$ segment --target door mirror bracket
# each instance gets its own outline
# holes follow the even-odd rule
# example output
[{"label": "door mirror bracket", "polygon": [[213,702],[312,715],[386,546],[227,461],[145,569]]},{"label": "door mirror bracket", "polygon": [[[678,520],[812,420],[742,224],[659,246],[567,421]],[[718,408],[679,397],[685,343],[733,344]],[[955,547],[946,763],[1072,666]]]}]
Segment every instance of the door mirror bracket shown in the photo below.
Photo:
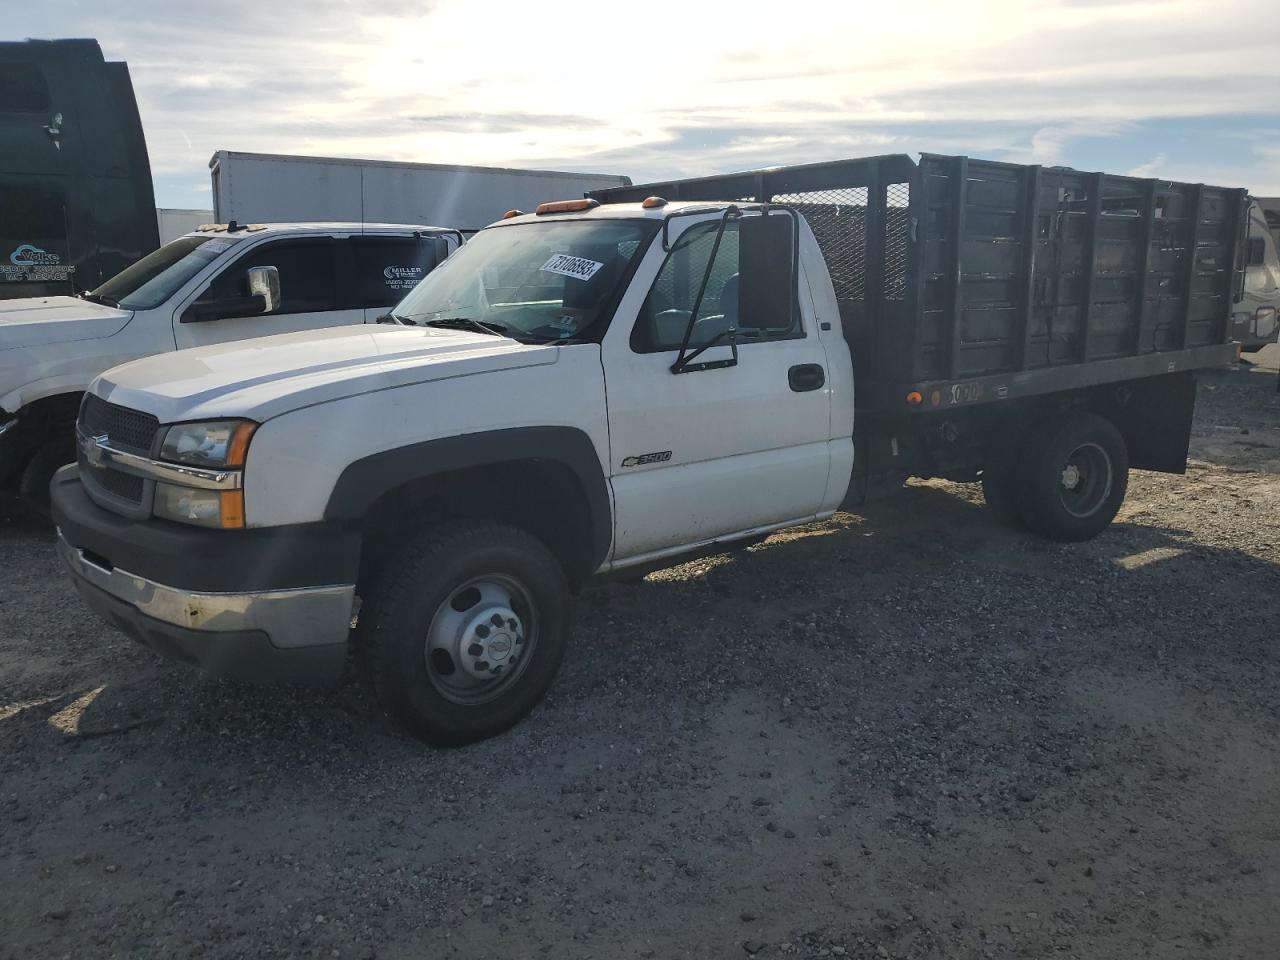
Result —
[{"label": "door mirror bracket", "polygon": [[[706,343],[690,351],[689,344],[708,285],[724,233],[730,220],[739,220],[742,216],[741,210],[735,205],[730,205],[725,210],[719,222],[715,238],[706,265],[698,292],[694,302],[677,357],[670,369],[673,374],[678,374],[730,367],[738,364],[738,354],[736,334],[736,324],[730,324],[726,329]],[[727,339],[732,352],[731,358],[695,363],[690,362],[723,339]]]}]

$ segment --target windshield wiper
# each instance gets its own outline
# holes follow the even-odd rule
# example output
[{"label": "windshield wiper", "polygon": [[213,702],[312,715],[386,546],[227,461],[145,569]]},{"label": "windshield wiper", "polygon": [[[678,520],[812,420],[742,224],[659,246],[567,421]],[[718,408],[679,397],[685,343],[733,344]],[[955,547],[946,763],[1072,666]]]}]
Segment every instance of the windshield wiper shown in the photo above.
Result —
[{"label": "windshield wiper", "polygon": [[86,291],[79,294],[80,298],[91,302],[116,308],[120,305],[119,300],[106,296]]},{"label": "windshield wiper", "polygon": [[407,317],[390,313],[378,316],[374,321],[379,324],[392,324],[417,325],[415,321]]},{"label": "windshield wiper", "polygon": [[435,326],[444,328],[459,329],[470,329],[496,336],[507,337],[508,328],[500,324],[485,322],[463,317],[436,319],[422,322],[420,325],[430,327]]}]

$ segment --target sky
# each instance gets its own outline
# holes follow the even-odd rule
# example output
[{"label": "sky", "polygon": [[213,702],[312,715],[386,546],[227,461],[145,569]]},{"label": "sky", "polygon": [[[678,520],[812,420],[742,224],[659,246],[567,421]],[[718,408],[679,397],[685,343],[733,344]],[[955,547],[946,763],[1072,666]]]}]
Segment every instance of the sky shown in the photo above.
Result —
[{"label": "sky", "polygon": [[94,36],[109,59],[128,60],[144,124],[159,207],[211,207],[208,160],[216,149],[619,173],[639,182],[857,156],[933,152],[1246,187],[1259,195],[1280,195],[1280,18],[1276,0],[1117,2],[1091,0],[906,2],[645,0],[642,4],[370,0],[132,0],[0,0],[0,38]]}]

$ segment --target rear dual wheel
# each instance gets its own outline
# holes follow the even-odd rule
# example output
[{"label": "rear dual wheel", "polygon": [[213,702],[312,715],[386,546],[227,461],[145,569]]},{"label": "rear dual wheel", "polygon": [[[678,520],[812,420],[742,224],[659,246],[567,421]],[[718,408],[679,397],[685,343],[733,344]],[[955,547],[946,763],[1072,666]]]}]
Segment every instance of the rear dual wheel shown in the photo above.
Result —
[{"label": "rear dual wheel", "polygon": [[1109,420],[1094,414],[1080,414],[1042,426],[1025,444],[1007,449],[1002,456],[993,457],[991,470],[984,470],[983,485],[988,502],[998,514],[1015,515],[1028,529],[1048,539],[1067,542],[1088,541],[1103,531],[1113,520],[1126,495],[1129,462],[1124,438]]},{"label": "rear dual wheel", "polygon": [[361,667],[387,713],[422,740],[441,745],[460,745],[493,736],[518,722],[541,700],[553,681],[563,655],[569,624],[569,592],[560,563],[539,540],[523,530],[504,525],[479,522],[456,522],[422,533],[376,575],[361,610],[356,650]]}]

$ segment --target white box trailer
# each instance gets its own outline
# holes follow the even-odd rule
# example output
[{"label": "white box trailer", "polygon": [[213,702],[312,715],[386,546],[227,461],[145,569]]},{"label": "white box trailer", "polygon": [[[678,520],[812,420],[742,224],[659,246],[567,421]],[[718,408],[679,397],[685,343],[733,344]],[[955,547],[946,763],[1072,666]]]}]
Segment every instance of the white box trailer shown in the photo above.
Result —
[{"label": "white box trailer", "polygon": [[157,208],[156,212],[160,241],[162,245],[195,230],[200,226],[214,221],[213,211],[208,209],[174,208]]},{"label": "white box trailer", "polygon": [[349,222],[411,222],[447,225],[470,233],[494,222],[510,209],[530,210],[542,201],[582,197],[587,191],[631,185],[629,176],[437,164],[291,156],[219,150],[210,160],[216,222],[338,221]]}]

